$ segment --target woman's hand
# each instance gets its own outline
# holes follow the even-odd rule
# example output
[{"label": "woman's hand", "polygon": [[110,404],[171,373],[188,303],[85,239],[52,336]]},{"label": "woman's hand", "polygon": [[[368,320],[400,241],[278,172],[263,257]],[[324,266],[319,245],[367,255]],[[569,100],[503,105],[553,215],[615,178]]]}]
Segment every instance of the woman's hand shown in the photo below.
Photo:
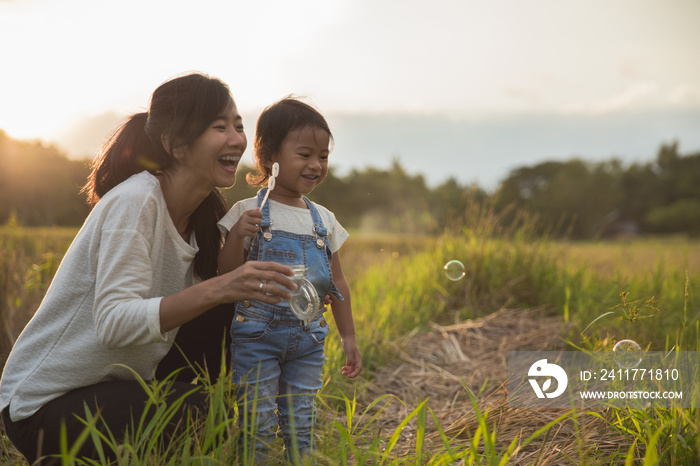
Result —
[{"label": "woman's hand", "polygon": [[262,213],[258,208],[244,211],[238,221],[233,226],[230,232],[239,238],[250,237],[254,237],[258,230],[262,222]]},{"label": "woman's hand", "polygon": [[224,282],[224,290],[227,302],[233,302],[247,300],[255,300],[274,305],[284,299],[289,299],[292,295],[288,292],[269,282],[274,282],[287,288],[293,290],[296,286],[289,277],[293,275],[293,271],[289,267],[273,262],[248,261],[234,270],[219,277]]},{"label": "woman's hand", "polygon": [[164,297],[160,303],[160,320],[161,332],[164,333],[182,325],[217,305],[221,304],[247,300],[256,300],[269,304],[277,304],[283,299],[290,299],[291,293],[278,287],[274,283],[279,284],[289,289],[295,289],[296,285],[287,277],[293,276],[293,272],[289,267],[273,262],[266,262],[250,261],[225,274],[204,281],[189,287],[178,293]]}]

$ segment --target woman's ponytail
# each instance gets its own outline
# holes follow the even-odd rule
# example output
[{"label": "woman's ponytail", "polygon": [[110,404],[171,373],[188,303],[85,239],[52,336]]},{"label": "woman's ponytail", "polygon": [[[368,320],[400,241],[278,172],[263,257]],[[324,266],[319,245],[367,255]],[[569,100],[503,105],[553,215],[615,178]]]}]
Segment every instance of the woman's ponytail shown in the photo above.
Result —
[{"label": "woman's ponytail", "polygon": [[91,205],[96,204],[102,196],[114,187],[131,176],[144,170],[154,172],[162,167],[162,157],[154,156],[154,147],[145,131],[145,127],[148,119],[148,113],[144,112],[132,115],[127,122],[117,129],[101,148],[92,166],[92,170],[87,182],[83,188],[83,192],[87,193],[87,202]]}]

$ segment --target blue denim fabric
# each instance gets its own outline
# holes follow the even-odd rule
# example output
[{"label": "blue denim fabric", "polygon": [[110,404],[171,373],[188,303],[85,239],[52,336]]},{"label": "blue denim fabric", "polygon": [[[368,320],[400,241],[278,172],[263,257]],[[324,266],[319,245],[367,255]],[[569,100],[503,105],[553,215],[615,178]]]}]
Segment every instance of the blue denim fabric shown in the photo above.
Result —
[{"label": "blue denim fabric", "polygon": [[[275,230],[270,220],[270,203],[266,203],[262,210],[263,217],[260,230],[252,242],[248,260],[272,261],[287,265],[303,264],[307,266],[308,270],[306,277],[314,286],[321,301],[330,293],[340,300],[344,299],[333,283],[331,267],[332,253],[325,226],[318,211],[311,201],[304,197],[314,224],[312,235],[299,235],[280,230]],[[267,188],[263,188],[258,193],[258,206],[262,202]],[[280,306],[289,307],[288,301],[283,301]]]},{"label": "blue denim fabric", "polygon": [[[236,304],[236,314],[231,327],[232,342],[231,347],[233,382],[239,386],[239,412],[242,423],[247,416],[248,437],[253,438],[257,457],[263,459],[275,435],[276,425],[280,427],[278,435],[284,439],[288,457],[293,458],[296,452],[302,455],[313,450],[312,432],[315,421],[314,403],[317,392],[322,386],[322,372],[324,361],[324,344],[328,331],[328,325],[319,309],[319,316],[306,325],[295,316],[286,300],[274,306],[256,301],[245,301]],[[322,303],[329,292],[343,300],[332,280],[331,267],[332,254],[323,222],[315,206],[305,198],[314,224],[313,234],[300,235],[272,229],[269,214],[270,202],[262,208],[263,221],[259,232],[253,240],[248,260],[275,261],[286,265],[305,264],[308,270],[306,278],[314,285]],[[265,194],[264,189],[258,193],[258,206]]]},{"label": "blue denim fabric", "polygon": [[288,455],[293,458],[295,449],[301,456],[313,450],[312,433],[315,421],[315,397],[322,384],[325,339],[328,334],[328,325],[322,315],[306,326],[288,309],[260,304],[237,310],[232,326],[232,360],[233,382],[239,386],[239,417],[247,416],[246,424],[248,439],[253,438],[257,457],[263,458],[276,434],[276,426],[280,427],[278,435],[283,438]]}]

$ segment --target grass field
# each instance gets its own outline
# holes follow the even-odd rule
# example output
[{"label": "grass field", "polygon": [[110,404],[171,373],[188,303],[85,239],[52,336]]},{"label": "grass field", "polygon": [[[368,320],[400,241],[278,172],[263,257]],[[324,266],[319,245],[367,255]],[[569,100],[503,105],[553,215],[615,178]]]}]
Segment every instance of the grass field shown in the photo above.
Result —
[{"label": "grass field", "polygon": [[[485,215],[466,228],[458,228],[440,237],[352,236],[341,252],[345,270],[352,288],[355,319],[366,369],[361,380],[343,381],[338,371],[344,360],[334,328],[326,343],[326,384],[319,397],[318,464],[696,464],[700,460],[697,434],[698,414],[695,409],[578,411],[512,410],[499,398],[500,374],[496,369],[506,344],[544,349],[548,346],[608,350],[620,339],[631,338],[648,350],[699,350],[698,324],[700,316],[700,242],[679,238],[573,243],[530,238],[525,227],[508,232],[497,231]],[[0,228],[0,361],[3,365],[11,344],[36,308],[76,230],[4,228]],[[231,387],[213,386],[211,425],[196,429],[164,453],[135,438],[120,464],[230,464],[247,461],[231,451],[220,432],[236,425],[226,406]],[[465,278],[453,282],[446,278],[441,267],[453,258],[465,264]],[[18,460],[5,438],[0,441],[0,459],[8,464]],[[477,361],[467,371],[468,361]]]}]

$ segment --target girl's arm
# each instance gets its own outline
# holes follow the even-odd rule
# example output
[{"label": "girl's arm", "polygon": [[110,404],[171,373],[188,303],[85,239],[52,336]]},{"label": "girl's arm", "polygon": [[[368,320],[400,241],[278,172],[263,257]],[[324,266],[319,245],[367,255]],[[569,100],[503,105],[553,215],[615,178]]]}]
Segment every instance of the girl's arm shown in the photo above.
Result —
[{"label": "girl's arm", "polygon": [[224,245],[219,253],[218,262],[218,268],[220,275],[231,271],[242,265],[245,261],[245,253],[244,244],[246,237],[254,237],[262,220],[262,212],[258,209],[252,209],[243,212],[240,218],[233,226],[228,234]]},{"label": "girl's arm", "polygon": [[343,375],[352,378],[356,377],[362,370],[362,364],[361,355],[356,342],[355,330],[351,304],[349,285],[342,269],[339,253],[335,252],[332,256],[331,268],[334,282],[344,299],[345,300],[341,301],[331,295],[332,302],[331,307],[335,322],[340,334],[343,350],[346,356],[346,364],[342,369]]},{"label": "girl's arm", "polygon": [[218,257],[218,270],[220,275],[231,271],[242,265],[245,261],[245,257],[244,238],[237,237],[232,230],[228,235]]}]

